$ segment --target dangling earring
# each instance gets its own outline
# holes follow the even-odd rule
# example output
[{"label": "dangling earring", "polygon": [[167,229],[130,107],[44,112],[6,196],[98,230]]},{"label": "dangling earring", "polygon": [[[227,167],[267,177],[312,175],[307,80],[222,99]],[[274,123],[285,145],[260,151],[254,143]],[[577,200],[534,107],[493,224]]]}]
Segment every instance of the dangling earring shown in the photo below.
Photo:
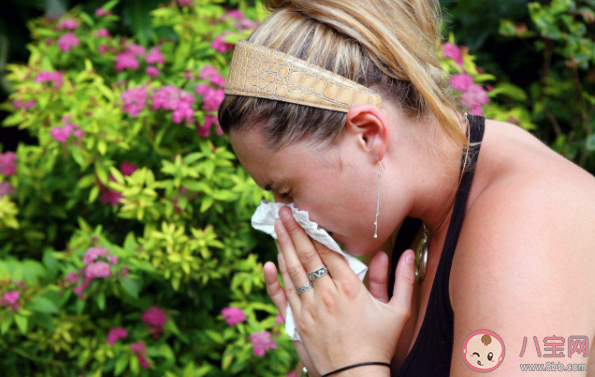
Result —
[{"label": "dangling earring", "polygon": [[377,192],[377,201],[376,216],[374,224],[375,226],[375,231],[374,238],[377,238],[377,228],[379,212],[380,196],[380,192],[381,172],[381,165],[382,163],[382,167],[386,170],[385,166],[384,166],[383,162],[379,162],[379,159],[377,154],[378,173]]},{"label": "dangling earring", "polygon": [[423,238],[418,245],[415,254],[415,281],[420,282],[424,279],[427,267],[428,258],[429,250],[429,239],[432,233],[426,226],[423,222],[424,231]]}]

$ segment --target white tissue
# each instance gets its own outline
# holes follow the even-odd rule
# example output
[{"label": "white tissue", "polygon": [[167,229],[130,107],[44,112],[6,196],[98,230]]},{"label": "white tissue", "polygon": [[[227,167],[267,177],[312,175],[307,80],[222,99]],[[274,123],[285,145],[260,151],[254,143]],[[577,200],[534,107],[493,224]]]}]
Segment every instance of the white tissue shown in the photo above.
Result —
[{"label": "white tissue", "polygon": [[[251,222],[253,228],[260,230],[269,234],[277,240],[277,236],[274,227],[275,220],[279,218],[279,209],[285,206],[292,208],[293,216],[297,222],[311,238],[344,256],[350,267],[355,273],[362,282],[368,269],[365,264],[353,256],[343,251],[334,239],[330,236],[326,230],[319,228],[318,224],[309,220],[309,215],[307,211],[302,211],[295,208],[294,203],[287,205],[283,203],[271,202],[267,200],[262,200],[252,217]],[[285,330],[292,340],[302,341],[296,329],[293,314],[288,304],[286,313],[285,324]]]}]

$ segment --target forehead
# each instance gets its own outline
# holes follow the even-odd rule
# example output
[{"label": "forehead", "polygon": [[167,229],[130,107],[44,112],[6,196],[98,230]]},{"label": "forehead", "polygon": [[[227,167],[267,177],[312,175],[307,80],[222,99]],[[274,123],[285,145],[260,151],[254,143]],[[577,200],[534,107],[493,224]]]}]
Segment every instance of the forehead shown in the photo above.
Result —
[{"label": "forehead", "polygon": [[309,155],[302,144],[291,145],[278,152],[273,152],[266,148],[260,133],[254,130],[243,133],[230,133],[230,140],[235,153],[239,161],[244,168],[260,187],[264,188],[265,185],[277,182],[291,176],[296,173],[296,167],[302,166],[307,163]]}]

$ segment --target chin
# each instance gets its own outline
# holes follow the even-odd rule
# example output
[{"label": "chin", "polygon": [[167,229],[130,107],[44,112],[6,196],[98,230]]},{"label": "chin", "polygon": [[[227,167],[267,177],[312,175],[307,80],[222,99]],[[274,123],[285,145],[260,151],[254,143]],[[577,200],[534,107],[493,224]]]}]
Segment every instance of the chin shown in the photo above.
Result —
[{"label": "chin", "polygon": [[360,256],[368,254],[365,250],[364,252],[361,248],[356,248],[356,250],[352,250],[352,247],[349,246],[349,244],[342,241],[341,237],[331,233],[328,234],[342,247],[342,249],[348,253],[353,256]]}]

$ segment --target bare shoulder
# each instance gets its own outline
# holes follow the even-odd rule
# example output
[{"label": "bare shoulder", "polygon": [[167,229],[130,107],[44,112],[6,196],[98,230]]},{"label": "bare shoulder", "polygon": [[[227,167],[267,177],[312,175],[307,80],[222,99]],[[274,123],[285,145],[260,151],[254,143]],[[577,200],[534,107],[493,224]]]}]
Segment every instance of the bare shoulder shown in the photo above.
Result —
[{"label": "bare shoulder", "polygon": [[[479,195],[469,209],[462,227],[451,271],[450,284],[451,303],[455,314],[455,352],[459,352],[466,335],[477,329],[488,329],[500,335],[506,345],[510,345],[515,351],[510,353],[508,367],[504,364],[492,373],[507,375],[518,372],[518,363],[544,361],[525,357],[521,360],[517,350],[522,346],[524,337],[543,339],[548,336],[587,335],[591,341],[595,333],[595,319],[591,314],[595,308],[595,208],[595,179],[576,165],[543,155],[541,162],[528,163],[516,173],[492,184]],[[454,353],[451,375],[465,375],[470,370]]]}]

